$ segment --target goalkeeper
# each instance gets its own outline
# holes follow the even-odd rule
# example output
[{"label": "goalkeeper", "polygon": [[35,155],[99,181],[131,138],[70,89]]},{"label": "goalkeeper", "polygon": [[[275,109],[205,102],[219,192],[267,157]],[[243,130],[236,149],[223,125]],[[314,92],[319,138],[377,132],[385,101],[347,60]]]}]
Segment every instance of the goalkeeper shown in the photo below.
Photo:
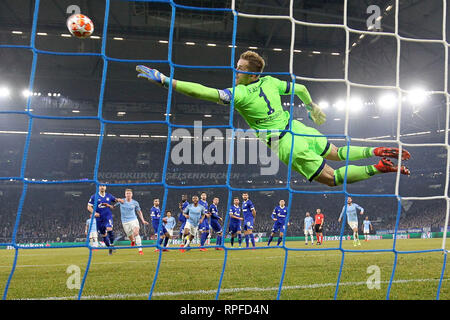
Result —
[{"label": "goalkeeper", "polygon": [[[242,53],[236,67],[234,106],[252,129],[265,131],[264,135],[258,131],[257,135],[267,143],[278,155],[281,161],[288,165],[292,149],[292,168],[304,176],[310,181],[315,181],[330,186],[338,186],[344,182],[345,166],[335,170],[327,164],[325,160],[346,161],[347,155],[350,161],[368,158],[375,156],[382,157],[378,164],[365,166],[348,165],[347,184],[367,179],[379,173],[395,172],[399,169],[393,162],[385,157],[399,158],[399,148],[346,146],[342,147],[337,147],[330,143],[319,131],[296,120],[292,121],[291,131],[305,136],[294,135],[294,146],[292,146],[292,137],[289,128],[290,115],[288,111],[284,111],[281,102],[281,95],[290,95],[294,89],[294,94],[300,98],[306,106],[309,118],[317,125],[322,125],[327,118],[318,105],[313,102],[309,93],[305,86],[297,83],[293,84],[289,81],[282,81],[274,77],[268,76],[261,77],[259,73],[263,72],[266,61],[254,51],[247,51]],[[173,79],[172,84],[173,90],[191,97],[226,105],[231,104],[233,88],[223,89],[218,89],[207,87],[197,83],[182,81]],[[170,78],[153,69],[140,65],[135,68],[139,72],[138,77],[147,79],[166,88],[169,87]],[[402,155],[402,160],[407,160],[411,157],[408,151],[403,150]],[[409,169],[402,165],[399,171],[403,174],[410,175]],[[255,73],[240,73],[239,71]]]}]

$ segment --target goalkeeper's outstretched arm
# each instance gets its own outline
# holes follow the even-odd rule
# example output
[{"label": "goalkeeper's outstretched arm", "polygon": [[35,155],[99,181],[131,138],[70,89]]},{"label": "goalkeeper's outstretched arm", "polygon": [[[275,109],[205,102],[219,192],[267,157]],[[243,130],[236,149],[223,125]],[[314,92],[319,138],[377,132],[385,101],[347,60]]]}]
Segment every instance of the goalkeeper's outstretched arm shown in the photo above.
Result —
[{"label": "goalkeeper's outstretched arm", "polygon": [[[172,88],[178,92],[197,99],[205,100],[217,103],[221,102],[219,93],[218,89],[207,87],[203,85],[197,83],[172,79]],[[158,70],[149,68],[145,66],[140,65],[135,68],[139,73],[137,78],[144,78],[150,81],[165,87],[169,88],[170,78],[159,72]]]}]

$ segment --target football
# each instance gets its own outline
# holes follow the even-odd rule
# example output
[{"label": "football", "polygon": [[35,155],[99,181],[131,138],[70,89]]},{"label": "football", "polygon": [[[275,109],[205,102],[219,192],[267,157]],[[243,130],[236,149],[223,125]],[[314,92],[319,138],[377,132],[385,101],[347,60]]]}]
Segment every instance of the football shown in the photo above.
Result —
[{"label": "football", "polygon": [[94,25],[91,19],[88,17],[82,14],[73,14],[68,18],[66,23],[68,29],[72,35],[78,38],[83,39],[87,38],[91,36],[94,30]]}]

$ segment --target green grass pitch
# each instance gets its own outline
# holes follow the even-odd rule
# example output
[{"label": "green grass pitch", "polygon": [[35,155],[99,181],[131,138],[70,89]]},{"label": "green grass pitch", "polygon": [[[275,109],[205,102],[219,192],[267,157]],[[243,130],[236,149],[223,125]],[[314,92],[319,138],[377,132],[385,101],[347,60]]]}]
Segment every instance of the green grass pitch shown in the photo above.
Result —
[{"label": "green grass pitch", "polygon": [[[90,251],[86,248],[68,248],[64,249],[20,249],[16,268],[6,299],[76,299],[79,289],[68,289],[67,282],[75,284],[76,273],[67,273],[68,266],[74,265],[80,268],[82,279]],[[83,299],[147,299],[154,277],[159,255],[153,248],[144,248],[144,256],[138,256],[136,248],[118,250],[111,256],[104,250],[93,251],[90,269],[83,292]],[[211,249],[203,253],[196,249],[183,253],[177,250],[162,253],[162,260],[152,299],[193,300],[215,299],[223,264],[225,252]],[[229,251],[219,299],[255,300],[260,299],[276,299],[286,253],[282,248],[256,250],[235,250]],[[328,300],[334,297],[342,255],[340,250],[322,250],[318,251],[288,251],[286,271],[280,299],[311,300]],[[337,299],[342,300],[376,300],[385,299],[395,257],[394,252],[346,252]],[[398,254],[397,266],[389,298],[393,300],[422,300],[435,299],[444,260],[443,252]],[[399,251],[441,249],[442,239],[410,239],[397,241],[395,248]],[[0,289],[3,293],[14,260],[14,250],[0,250]],[[368,242],[362,241],[362,247],[353,247],[352,241],[343,241],[343,249],[391,249],[394,240],[373,240]],[[335,248],[339,246],[339,241],[329,241],[318,247],[305,246],[303,242],[285,242],[289,248]],[[379,268],[380,289],[367,287],[367,279],[375,274],[367,272],[371,265]],[[450,298],[449,268],[446,268],[439,298],[443,300]]]}]

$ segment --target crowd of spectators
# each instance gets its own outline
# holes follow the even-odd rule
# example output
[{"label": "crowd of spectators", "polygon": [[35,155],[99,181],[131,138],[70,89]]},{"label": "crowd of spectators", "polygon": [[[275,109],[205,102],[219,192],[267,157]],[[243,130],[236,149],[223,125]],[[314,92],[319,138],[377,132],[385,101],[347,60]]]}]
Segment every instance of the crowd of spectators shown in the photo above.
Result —
[{"label": "crowd of spectators", "polygon": [[[0,242],[10,241],[17,220],[18,225],[16,240],[22,242],[73,241],[84,238],[84,225],[88,215],[86,205],[96,186],[92,184],[29,185],[19,221],[17,215],[19,199],[22,192],[22,184],[3,180],[0,184],[0,199],[2,203],[0,214]],[[77,179],[92,179],[97,153],[98,138],[42,137],[32,137],[26,164],[25,176],[34,179],[58,180]],[[162,139],[119,138],[106,136],[103,142],[98,174],[99,180],[111,183],[124,183],[159,182],[162,178],[166,141]],[[288,200],[288,191],[270,192],[251,191],[251,188],[279,188],[285,179],[284,175],[263,176],[259,174],[259,164],[245,166],[233,164],[230,179],[230,186],[248,188],[251,198],[257,209],[254,232],[269,233],[273,224],[270,214],[281,198]],[[345,201],[342,193],[334,196],[323,194],[295,194],[290,205],[290,224],[286,233],[290,236],[303,235],[303,220],[308,210],[313,217],[317,208],[321,208],[325,216],[324,235],[340,234],[341,228],[338,218]],[[439,159],[417,158],[413,164],[418,170],[401,185],[401,194],[411,196],[443,195],[444,171]],[[445,222],[446,204],[443,199],[402,202],[401,213],[398,227],[402,229],[427,227],[438,232]],[[178,185],[214,185],[226,183],[227,164],[208,166],[206,171],[203,165],[175,165],[169,161],[167,168],[167,184]],[[398,202],[395,197],[362,197],[354,200],[365,209],[366,215],[360,217],[360,222],[367,214],[376,231],[394,229],[396,223]],[[0,177],[16,177],[20,175],[24,142],[24,135],[0,136]],[[141,204],[146,220],[150,219],[149,214],[153,197],[163,197],[162,186],[157,194],[149,188],[148,195],[135,197]],[[392,190],[370,190],[383,185],[384,177],[378,175],[370,180],[372,184],[361,182],[361,193],[392,193]],[[292,178],[293,187],[308,190],[317,190],[317,184],[311,184],[294,172]],[[174,211],[177,219],[179,197],[169,193],[166,208]],[[222,216],[226,215],[228,192],[223,187],[219,209]],[[121,230],[119,210],[114,210],[116,232]],[[190,196],[203,190],[190,189],[186,191]],[[216,191],[208,191],[208,201],[211,201]],[[144,230],[148,238],[152,232],[151,227]],[[391,175],[390,185],[395,176]],[[350,232],[346,225],[345,232]]]}]

